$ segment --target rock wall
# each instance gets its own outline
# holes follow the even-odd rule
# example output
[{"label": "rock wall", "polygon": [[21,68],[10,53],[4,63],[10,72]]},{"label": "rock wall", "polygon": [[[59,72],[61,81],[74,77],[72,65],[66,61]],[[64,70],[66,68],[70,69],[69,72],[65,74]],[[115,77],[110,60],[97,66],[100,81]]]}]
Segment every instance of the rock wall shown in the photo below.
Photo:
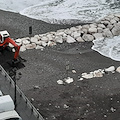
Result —
[{"label": "rock wall", "polygon": [[[20,51],[22,51],[22,52],[28,49],[39,49],[43,50],[46,46],[53,46],[58,44],[58,43],[62,44],[64,42],[70,43],[79,42],[94,41],[92,40],[103,38],[109,37],[112,38],[113,36],[117,36],[120,35],[120,13],[116,14],[107,16],[103,19],[96,23],[89,24],[83,25],[78,25],[78,26],[65,29],[57,30],[57,32],[50,32],[43,34],[35,35],[35,36],[30,38],[30,37],[16,39],[15,41],[18,45],[22,45]],[[8,45],[11,47],[14,47],[10,45]]]}]

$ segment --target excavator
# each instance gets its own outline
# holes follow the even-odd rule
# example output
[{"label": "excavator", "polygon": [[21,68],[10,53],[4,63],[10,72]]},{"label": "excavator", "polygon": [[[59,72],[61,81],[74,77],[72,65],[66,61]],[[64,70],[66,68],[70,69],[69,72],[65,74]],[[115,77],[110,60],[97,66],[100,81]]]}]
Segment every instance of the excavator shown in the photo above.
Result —
[{"label": "excavator", "polygon": [[4,31],[0,31],[0,49],[1,47],[3,51],[9,44],[10,43],[14,46],[15,52],[14,57],[11,63],[12,66],[16,66],[20,61],[18,57],[19,55],[20,47],[22,46],[17,45],[13,39],[11,39],[9,34],[6,30]]}]

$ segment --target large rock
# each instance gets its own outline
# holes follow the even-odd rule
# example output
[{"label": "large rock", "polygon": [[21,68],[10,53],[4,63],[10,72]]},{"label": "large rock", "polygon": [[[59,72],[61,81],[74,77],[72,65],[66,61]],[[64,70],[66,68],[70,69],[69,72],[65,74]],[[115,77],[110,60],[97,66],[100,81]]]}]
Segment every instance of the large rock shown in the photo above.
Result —
[{"label": "large rock", "polygon": [[56,36],[55,39],[56,42],[59,43],[63,43],[63,39],[62,36]]},{"label": "large rock", "polygon": [[20,43],[22,43],[22,39],[16,39],[15,42]]},{"label": "large rock", "polygon": [[74,32],[70,35],[76,39],[78,37],[80,37],[81,33],[76,31]]},{"label": "large rock", "polygon": [[69,43],[73,43],[77,41],[72,37],[68,35],[67,38],[66,42]]},{"label": "large rock", "polygon": [[43,46],[37,45],[35,49],[38,49],[43,50],[45,48]]},{"label": "large rock", "polygon": [[82,42],[86,42],[81,38],[83,37],[79,37],[75,39],[77,40],[75,41]]},{"label": "large rock", "polygon": [[88,29],[89,33],[97,33],[97,28],[93,27],[91,27]]},{"label": "large rock", "polygon": [[90,23],[90,27],[95,28],[97,28],[97,24],[95,23],[91,24]]},{"label": "large rock", "polygon": [[77,30],[77,28],[75,27],[71,27],[70,29],[72,32]]},{"label": "large rock", "polygon": [[110,22],[112,24],[116,23],[117,21],[115,19],[111,19]]},{"label": "large rock", "polygon": [[98,33],[102,33],[103,32],[103,28],[99,27],[97,27],[97,31]]},{"label": "large rock", "polygon": [[111,31],[114,26],[110,24],[106,26],[108,27],[106,28],[109,28]]},{"label": "large rock", "polygon": [[120,35],[120,23],[119,24],[118,22],[112,30],[113,35],[116,36]]},{"label": "large rock", "polygon": [[39,41],[41,37],[39,35],[35,35],[34,38],[37,38]]},{"label": "large rock", "polygon": [[26,45],[26,49],[32,49],[36,48],[36,44],[34,43],[30,44],[28,44]]},{"label": "large rock", "polygon": [[38,42],[38,38],[36,37],[31,37],[30,41],[33,43],[37,43]]},{"label": "large rock", "polygon": [[25,39],[23,41],[22,39],[22,44],[25,45],[29,44],[31,42],[29,40]]},{"label": "large rock", "polygon": [[82,36],[83,40],[88,41],[93,41],[94,39],[95,38],[91,35],[89,34],[85,34]]},{"label": "large rock", "polygon": [[82,28],[89,29],[90,26],[87,24],[85,25],[83,25]]},{"label": "large rock", "polygon": [[110,24],[110,22],[106,20],[100,22],[106,26],[109,24]]},{"label": "large rock", "polygon": [[102,28],[106,28],[104,24],[98,24],[98,27]]},{"label": "large rock", "polygon": [[43,41],[48,42],[49,41],[48,37],[44,36],[40,39]]},{"label": "large rock", "polygon": [[47,46],[52,46],[56,45],[56,43],[52,41],[49,41],[47,44]]},{"label": "large rock", "polygon": [[116,70],[119,74],[120,72],[120,66],[119,67],[118,66]]},{"label": "large rock", "polygon": [[24,45],[20,47],[20,51],[22,52],[26,51],[26,46]]},{"label": "large rock", "polygon": [[106,37],[113,37],[113,35],[109,28],[107,28],[103,30],[103,36]]},{"label": "large rock", "polygon": [[53,36],[54,38],[53,34],[49,34],[48,33],[47,38],[50,40],[48,41],[53,40]]},{"label": "large rock", "polygon": [[92,35],[96,38],[94,39],[98,39],[103,38],[103,34],[101,33],[95,33]]}]

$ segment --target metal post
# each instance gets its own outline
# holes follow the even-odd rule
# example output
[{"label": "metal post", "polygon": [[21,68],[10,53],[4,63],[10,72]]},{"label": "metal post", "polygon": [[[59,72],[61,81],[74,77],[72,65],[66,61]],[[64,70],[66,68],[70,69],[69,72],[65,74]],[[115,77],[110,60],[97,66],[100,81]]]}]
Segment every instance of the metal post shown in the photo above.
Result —
[{"label": "metal post", "polygon": [[32,33],[32,26],[29,26],[29,34],[31,37]]},{"label": "metal post", "polygon": [[14,82],[14,88],[15,86],[14,91],[14,98],[15,110],[17,105],[16,103],[17,99],[16,96],[17,92],[16,81],[16,68],[14,68],[12,69],[14,76],[13,78]]}]

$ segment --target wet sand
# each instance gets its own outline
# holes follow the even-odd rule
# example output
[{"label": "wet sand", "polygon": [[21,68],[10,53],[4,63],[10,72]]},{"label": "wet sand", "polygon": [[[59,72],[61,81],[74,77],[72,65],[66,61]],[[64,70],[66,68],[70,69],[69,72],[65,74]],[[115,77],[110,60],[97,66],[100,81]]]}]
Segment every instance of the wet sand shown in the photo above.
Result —
[{"label": "wet sand", "polygon": [[[78,80],[83,72],[90,72],[99,69],[103,69],[113,65],[117,68],[120,64],[120,63],[112,60],[106,57],[102,56],[98,53],[90,49],[92,44],[92,43],[84,42],[86,43],[79,43],[69,44],[65,43],[63,44],[59,44],[56,46],[50,48],[48,47],[42,51],[38,50],[28,50],[20,54],[20,56],[28,61],[23,64],[26,64],[24,68],[18,70],[17,73],[21,72],[21,78],[17,82],[18,85],[26,95],[32,102],[35,107],[36,107],[46,120],[120,120],[120,79],[120,74],[116,72],[117,73],[112,73],[106,74],[101,78],[85,79],[82,81],[78,81]],[[32,25],[34,29],[35,27],[34,34],[45,32],[50,31],[54,31],[63,26],[51,25],[40,21],[33,20],[18,14],[0,11],[0,12],[4,17],[10,19],[6,19],[4,25],[0,17],[0,28],[5,29],[11,32],[12,37],[22,37],[28,35],[28,28],[29,24],[33,24]],[[56,80],[63,79],[68,76],[74,78],[74,82],[70,84],[58,85]],[[65,68],[67,63],[69,63],[69,70],[67,73]],[[72,69],[76,70],[76,74],[71,73]],[[34,89],[34,86],[39,86],[39,89]],[[22,24],[20,24],[25,22],[26,26]],[[15,21],[10,23],[9,23],[11,19],[11,21]],[[38,27],[36,26],[40,23]]]}]

